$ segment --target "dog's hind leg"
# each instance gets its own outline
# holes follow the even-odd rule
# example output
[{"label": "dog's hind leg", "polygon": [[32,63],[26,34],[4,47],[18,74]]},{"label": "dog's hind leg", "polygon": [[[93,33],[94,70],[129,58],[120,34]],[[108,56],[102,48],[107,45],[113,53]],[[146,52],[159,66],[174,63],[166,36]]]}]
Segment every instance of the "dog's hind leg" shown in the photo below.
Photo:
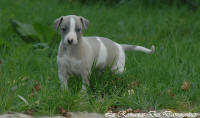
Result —
[{"label": "dog's hind leg", "polygon": [[125,68],[124,69],[125,65],[125,53],[122,46],[116,43],[116,44],[118,48],[119,52],[118,54],[119,54],[115,64],[112,68],[112,70],[117,70],[114,72],[121,73],[123,72]]}]

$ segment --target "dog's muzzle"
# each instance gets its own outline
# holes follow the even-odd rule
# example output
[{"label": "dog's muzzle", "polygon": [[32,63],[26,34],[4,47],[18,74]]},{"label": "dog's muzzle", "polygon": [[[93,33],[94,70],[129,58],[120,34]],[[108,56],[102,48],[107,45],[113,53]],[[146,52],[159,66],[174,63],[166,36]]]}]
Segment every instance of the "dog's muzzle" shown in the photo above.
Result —
[{"label": "dog's muzzle", "polygon": [[68,44],[72,44],[73,43],[73,39],[69,39],[67,40]]}]

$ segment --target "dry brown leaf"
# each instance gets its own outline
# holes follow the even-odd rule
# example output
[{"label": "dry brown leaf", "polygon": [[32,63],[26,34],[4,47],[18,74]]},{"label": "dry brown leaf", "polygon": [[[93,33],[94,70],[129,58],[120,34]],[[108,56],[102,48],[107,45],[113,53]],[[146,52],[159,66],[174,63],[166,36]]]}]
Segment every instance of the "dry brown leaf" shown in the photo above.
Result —
[{"label": "dry brown leaf", "polygon": [[184,81],[181,87],[181,88],[182,91],[186,91],[190,89],[192,86],[193,85],[189,82]]},{"label": "dry brown leaf", "polygon": [[68,113],[66,113],[65,116],[67,118],[71,118],[71,115]]},{"label": "dry brown leaf", "polygon": [[28,110],[27,109],[25,113],[28,115],[33,115],[33,111],[29,109]]},{"label": "dry brown leaf", "polygon": [[41,85],[38,81],[36,85],[34,85],[34,89],[37,91],[39,91],[41,89]]},{"label": "dry brown leaf", "polygon": [[118,107],[115,105],[111,106],[110,106],[107,111],[113,111],[114,110],[115,112]]},{"label": "dry brown leaf", "polygon": [[36,91],[38,91],[42,88],[40,83],[38,82],[36,82],[38,83],[33,86],[31,94],[29,94],[29,97],[34,97],[35,90]]},{"label": "dry brown leaf", "polygon": [[64,108],[60,107],[58,108],[59,114],[60,114],[65,117],[67,118],[71,118],[71,115],[67,112],[66,111]]},{"label": "dry brown leaf", "polygon": [[61,107],[58,108],[59,114],[64,115],[62,114],[66,113],[65,109]]}]

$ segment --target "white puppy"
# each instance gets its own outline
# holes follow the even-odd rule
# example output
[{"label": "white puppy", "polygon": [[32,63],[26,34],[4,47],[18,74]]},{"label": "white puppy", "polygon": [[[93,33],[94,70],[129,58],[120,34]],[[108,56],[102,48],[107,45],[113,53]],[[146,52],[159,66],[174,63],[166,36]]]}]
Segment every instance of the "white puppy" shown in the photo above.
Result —
[{"label": "white puppy", "polygon": [[122,72],[124,71],[125,61],[125,55],[124,51],[129,50],[141,51],[146,53],[149,54],[154,52],[154,47],[153,45],[151,49],[149,49],[139,46],[124,44],[119,44],[107,38],[101,37],[82,37],[82,31],[86,29],[87,29],[89,22],[88,20],[80,16],[70,15],[68,16],[63,16],[55,20],[54,24],[57,29],[60,29],[61,33],[62,40],[61,41],[59,47],[57,59],[59,71],[59,78],[62,84],[62,88],[67,88],[67,83],[69,75],[70,74],[77,74],[81,76],[82,78],[83,86],[82,84],[82,89],[86,89],[85,88],[84,84],[89,84],[88,77],[89,74],[94,61],[96,61],[96,67],[100,69],[102,69],[106,66],[111,66],[112,70],[116,70],[118,72]]}]

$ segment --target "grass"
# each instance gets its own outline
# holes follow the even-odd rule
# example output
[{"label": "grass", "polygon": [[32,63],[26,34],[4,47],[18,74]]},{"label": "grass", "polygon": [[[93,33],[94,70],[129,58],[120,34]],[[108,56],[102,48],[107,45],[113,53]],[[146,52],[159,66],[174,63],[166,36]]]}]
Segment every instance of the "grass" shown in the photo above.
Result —
[{"label": "grass", "polygon": [[[64,1],[47,0],[39,1],[32,1],[20,0],[16,1],[10,0],[1,0],[0,3],[0,64],[0,114],[10,111],[23,112],[29,110],[33,110],[35,115],[48,115],[58,114],[58,106],[64,107],[67,111],[84,111],[105,113],[109,107],[115,106],[119,109],[140,109],[144,111],[163,109],[173,109],[179,112],[199,112],[200,106],[200,72],[199,74],[200,44],[199,40],[200,34],[200,21],[199,10],[195,11],[191,11],[183,6],[179,8],[175,7],[147,7],[134,5],[133,2],[113,6],[89,5],[82,5],[78,3],[71,3]],[[121,75],[112,74],[108,68],[103,75],[99,75],[94,71],[90,79],[92,84],[88,89],[88,97],[80,93],[80,78],[76,77],[72,77],[69,82],[70,86],[70,91],[62,91],[58,80],[56,59],[58,43],[54,46],[46,50],[34,49],[31,43],[27,43],[22,40],[20,36],[16,34],[9,23],[10,18],[18,20],[24,23],[29,23],[38,22],[47,26],[52,26],[53,21],[62,15],[74,14],[83,16],[90,20],[89,28],[83,35],[94,35],[107,37],[119,43],[126,43],[144,46],[150,48],[153,43],[156,48],[155,54],[151,55],[147,55],[139,52],[126,52],[126,71]],[[192,84],[191,88],[185,91],[180,90],[184,81],[188,82]],[[26,105],[17,95],[23,96],[28,102]],[[131,89],[135,90],[133,94],[129,95],[127,91]],[[40,89],[36,90],[38,83],[40,83]],[[58,42],[59,38],[55,38],[53,41]],[[101,100],[104,95],[104,101]]]}]

